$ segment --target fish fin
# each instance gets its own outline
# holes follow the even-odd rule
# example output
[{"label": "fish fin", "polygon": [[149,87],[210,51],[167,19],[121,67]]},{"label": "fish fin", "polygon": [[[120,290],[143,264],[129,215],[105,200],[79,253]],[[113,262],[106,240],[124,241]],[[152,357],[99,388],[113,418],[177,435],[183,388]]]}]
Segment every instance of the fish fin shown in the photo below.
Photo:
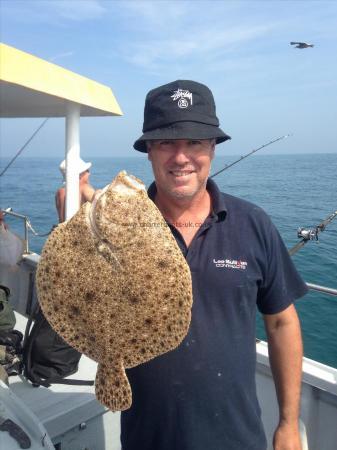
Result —
[{"label": "fish fin", "polygon": [[130,385],[126,375],[122,361],[119,361],[117,365],[108,366],[104,364],[98,364],[98,368],[96,376],[95,387],[95,391],[97,400],[112,411],[121,411],[130,408],[132,403],[132,393]]}]

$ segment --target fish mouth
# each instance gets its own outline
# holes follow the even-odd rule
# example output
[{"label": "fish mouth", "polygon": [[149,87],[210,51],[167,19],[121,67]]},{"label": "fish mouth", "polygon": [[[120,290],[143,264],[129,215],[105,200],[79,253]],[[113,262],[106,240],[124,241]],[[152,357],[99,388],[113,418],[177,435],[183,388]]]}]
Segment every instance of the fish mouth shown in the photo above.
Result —
[{"label": "fish mouth", "polygon": [[144,183],[139,179],[123,170],[119,173],[111,184],[111,187],[118,193],[132,194],[136,194],[140,191],[146,191]]},{"label": "fish mouth", "polygon": [[124,171],[119,172],[115,179],[114,179],[112,183],[104,187],[98,195],[94,197],[94,199],[91,204],[88,216],[90,228],[94,236],[101,241],[105,242],[106,240],[102,236],[98,228],[96,221],[96,215],[95,215],[97,203],[101,198],[102,204],[103,209],[106,204],[106,200],[102,197],[109,188],[110,187],[115,191],[120,194],[132,194],[132,193],[136,194],[140,191],[146,191],[145,186],[141,180],[123,170]]},{"label": "fish mouth", "polygon": [[109,261],[117,264],[120,268],[121,266],[115,255],[116,251],[119,247],[113,244],[103,235],[97,222],[96,209],[99,201],[100,201],[102,210],[106,205],[107,199],[104,195],[108,189],[111,189],[119,195],[136,195],[141,191],[147,192],[145,186],[141,180],[123,170],[116,177],[110,184],[104,187],[98,195],[94,197],[93,201],[87,206],[87,223],[93,237],[97,242],[96,247],[99,253]]}]

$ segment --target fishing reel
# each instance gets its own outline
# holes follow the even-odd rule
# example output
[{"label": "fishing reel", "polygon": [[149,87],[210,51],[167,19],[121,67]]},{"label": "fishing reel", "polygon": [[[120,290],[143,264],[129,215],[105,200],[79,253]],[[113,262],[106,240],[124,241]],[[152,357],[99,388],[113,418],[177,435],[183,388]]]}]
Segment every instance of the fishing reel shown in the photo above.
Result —
[{"label": "fishing reel", "polygon": [[298,238],[301,238],[306,241],[310,240],[314,240],[318,241],[318,235],[319,231],[317,226],[316,228],[312,229],[298,228],[297,233]]}]

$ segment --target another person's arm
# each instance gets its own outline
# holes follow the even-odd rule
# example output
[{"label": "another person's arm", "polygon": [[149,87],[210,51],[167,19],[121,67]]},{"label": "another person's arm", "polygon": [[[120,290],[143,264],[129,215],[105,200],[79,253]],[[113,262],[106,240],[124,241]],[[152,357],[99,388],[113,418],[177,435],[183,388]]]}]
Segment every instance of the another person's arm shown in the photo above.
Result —
[{"label": "another person's arm", "polygon": [[91,202],[92,202],[93,199],[96,191],[95,190],[89,183],[85,184],[80,187],[82,199],[83,203],[88,201]]},{"label": "another person's arm", "polygon": [[58,214],[59,219],[59,223],[61,223],[65,221],[65,190],[64,188],[60,188],[56,193],[55,198],[56,207]]},{"label": "another person's arm", "polygon": [[299,431],[299,415],[301,384],[302,362],[303,351],[301,333],[299,321],[294,305],[291,305],[284,310],[275,314],[265,314],[264,319],[268,340],[269,358],[275,384],[279,407],[279,423],[274,435],[274,450],[301,450],[300,436]]}]

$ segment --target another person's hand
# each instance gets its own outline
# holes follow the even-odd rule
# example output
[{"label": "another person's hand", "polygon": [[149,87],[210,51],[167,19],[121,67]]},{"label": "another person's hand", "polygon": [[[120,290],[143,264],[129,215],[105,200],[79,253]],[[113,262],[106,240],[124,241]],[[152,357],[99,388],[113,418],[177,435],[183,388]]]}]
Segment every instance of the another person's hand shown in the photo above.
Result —
[{"label": "another person's hand", "polygon": [[99,189],[95,190],[95,191],[92,197],[91,202],[93,202],[97,200],[101,193],[102,193],[103,189]]}]

